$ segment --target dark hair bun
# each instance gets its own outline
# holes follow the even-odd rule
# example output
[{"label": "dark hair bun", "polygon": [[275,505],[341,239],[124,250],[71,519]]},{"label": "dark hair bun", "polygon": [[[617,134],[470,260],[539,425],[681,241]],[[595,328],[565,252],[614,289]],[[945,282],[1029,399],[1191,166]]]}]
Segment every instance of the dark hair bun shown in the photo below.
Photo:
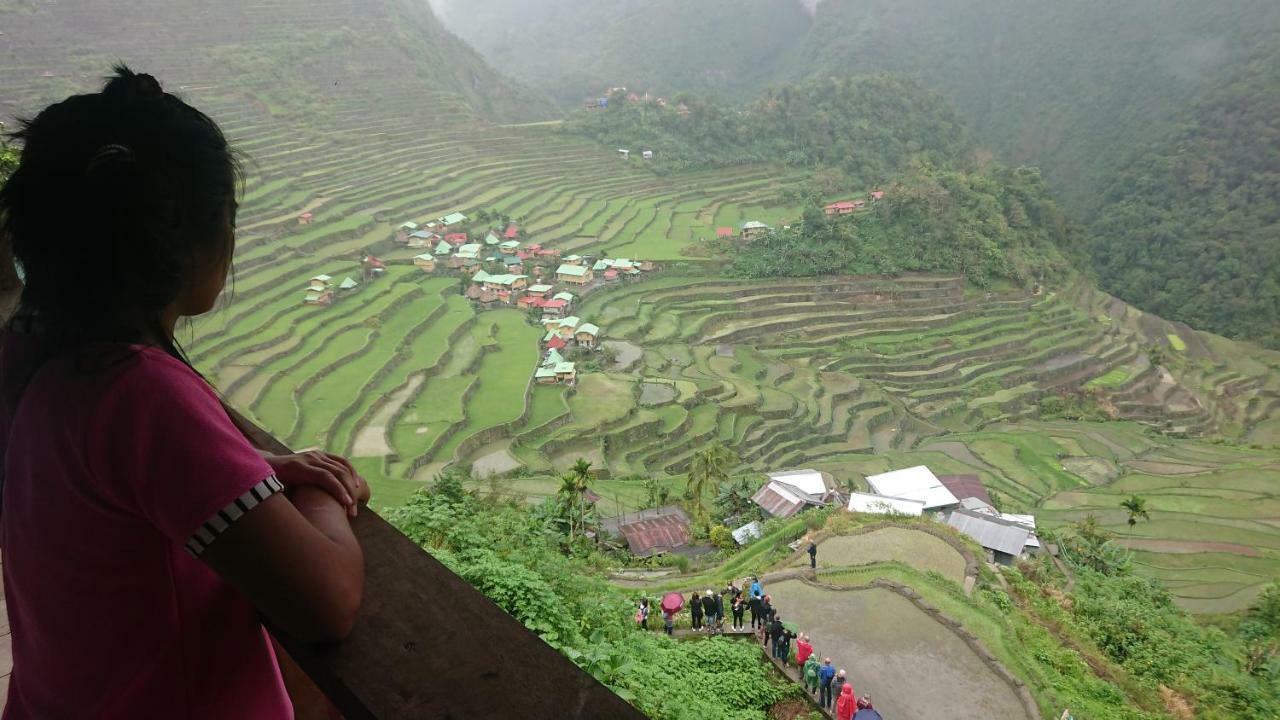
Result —
[{"label": "dark hair bun", "polygon": [[164,96],[164,91],[158,80],[154,76],[144,73],[135,73],[125,65],[119,64],[113,68],[115,75],[109,78],[103,89],[103,95],[112,100],[130,100],[142,98],[156,98]]}]

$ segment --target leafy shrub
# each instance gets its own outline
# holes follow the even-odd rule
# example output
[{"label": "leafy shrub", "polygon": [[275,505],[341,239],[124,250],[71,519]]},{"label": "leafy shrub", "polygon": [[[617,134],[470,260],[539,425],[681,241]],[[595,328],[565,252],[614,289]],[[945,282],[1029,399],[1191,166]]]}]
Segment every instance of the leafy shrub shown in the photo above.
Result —
[{"label": "leafy shrub", "polygon": [[737,544],[730,529],[726,526],[717,524],[711,527],[709,534],[709,539],[714,546],[723,550],[731,550],[736,548]]}]

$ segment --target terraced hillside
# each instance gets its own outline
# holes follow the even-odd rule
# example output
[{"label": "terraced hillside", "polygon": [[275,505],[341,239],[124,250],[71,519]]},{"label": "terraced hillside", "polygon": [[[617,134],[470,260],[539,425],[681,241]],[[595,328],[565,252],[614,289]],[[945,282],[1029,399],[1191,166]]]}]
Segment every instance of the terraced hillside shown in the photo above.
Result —
[{"label": "terraced hillside", "polygon": [[[193,358],[232,403],[297,448],[322,446],[349,454],[376,486],[378,506],[394,505],[449,463],[499,475],[500,488],[536,499],[555,491],[557,471],[584,456],[601,472],[596,487],[611,510],[645,503],[644,475],[677,489],[692,453],[714,440],[734,449],[750,471],[814,464],[856,484],[863,474],[915,458],[958,471],[974,467],[1013,507],[1042,509],[1048,522],[1067,522],[1094,508],[1111,525],[1128,462],[1180,446],[1125,425],[1135,447],[1108,455],[1077,442],[1088,462],[1068,461],[1076,447],[1005,450],[980,444],[1007,441],[994,427],[1032,428],[1044,396],[1091,387],[1115,414],[1178,435],[1222,435],[1269,446],[1280,434],[1280,357],[1167,323],[1076,283],[1040,292],[974,290],[957,277],[836,278],[751,282],[728,279],[702,239],[752,218],[776,225],[799,215],[777,199],[804,174],[761,165],[662,177],[546,125],[496,125],[483,118],[510,115],[522,92],[471,59],[441,71],[412,52],[444,43],[430,17],[392,0],[142,5],[154,20],[83,0],[3,16],[0,110],[29,112],[63,93],[88,88],[116,55],[178,87],[219,121],[251,162],[241,210],[234,290],[223,308],[194,324],[187,343]],[[521,311],[482,309],[464,298],[461,274],[419,272],[392,238],[398,223],[478,210],[516,219],[526,239],[568,252],[653,260],[659,268],[642,280],[590,286],[572,312],[599,325],[611,358],[571,387],[532,384],[543,330]],[[1217,502],[1190,502],[1169,491],[1169,512],[1230,522],[1153,522],[1134,531],[1144,566],[1176,583],[1189,607],[1237,607],[1276,566],[1270,550],[1235,552],[1252,541],[1271,540],[1266,503],[1247,503],[1236,518]],[[1242,451],[1196,471],[1149,474],[1151,493],[1189,486],[1207,498],[1263,497],[1275,456]],[[312,275],[361,278],[359,259],[370,251],[389,261],[388,272],[326,308],[302,304],[303,289]],[[70,54],[51,40],[51,27],[86,39],[83,50]],[[144,51],[125,39],[124,26],[136,34],[166,27]],[[1228,542],[1226,557],[1199,557],[1205,542]],[[307,66],[319,47],[331,61]]]}]

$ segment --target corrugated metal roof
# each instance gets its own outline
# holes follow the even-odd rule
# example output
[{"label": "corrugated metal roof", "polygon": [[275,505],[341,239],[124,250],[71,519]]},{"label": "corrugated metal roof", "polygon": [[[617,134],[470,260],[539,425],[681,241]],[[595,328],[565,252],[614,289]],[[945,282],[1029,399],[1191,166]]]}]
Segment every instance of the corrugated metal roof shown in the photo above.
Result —
[{"label": "corrugated metal roof", "polygon": [[972,538],[985,548],[999,551],[1014,556],[1022,554],[1031,533],[1026,527],[1020,524],[973,511],[960,509],[951,513],[947,520],[948,524],[960,532]]},{"label": "corrugated metal roof", "polygon": [[[632,553],[638,556],[645,556],[660,552],[671,551],[688,545],[688,517],[678,508],[653,511],[645,511],[662,513],[641,519],[617,524],[615,532],[622,535],[627,541]],[[602,522],[602,526],[609,530],[608,523]]]},{"label": "corrugated metal roof", "polygon": [[958,499],[962,500],[969,497],[978,498],[990,506],[991,500],[979,476],[975,474],[960,474],[958,475],[938,475],[937,479]]},{"label": "corrugated metal roof", "polygon": [[787,489],[784,484],[772,480],[753,495],[752,500],[773,517],[789,517],[795,514],[806,505],[805,501],[798,495]]}]

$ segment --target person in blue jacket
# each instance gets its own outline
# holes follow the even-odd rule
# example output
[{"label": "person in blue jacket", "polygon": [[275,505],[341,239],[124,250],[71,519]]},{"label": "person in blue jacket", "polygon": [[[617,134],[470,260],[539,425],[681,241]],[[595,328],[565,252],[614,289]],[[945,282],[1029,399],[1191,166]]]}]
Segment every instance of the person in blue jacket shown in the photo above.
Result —
[{"label": "person in blue jacket", "polygon": [[752,597],[760,598],[764,595],[761,583],[759,581],[758,577],[753,577],[753,581],[750,588],[750,592]]},{"label": "person in blue jacket", "polygon": [[822,708],[830,708],[832,701],[832,682],[836,673],[836,669],[832,666],[830,657],[825,657],[823,661],[822,665],[819,671],[819,685],[820,689],[819,702]]}]

